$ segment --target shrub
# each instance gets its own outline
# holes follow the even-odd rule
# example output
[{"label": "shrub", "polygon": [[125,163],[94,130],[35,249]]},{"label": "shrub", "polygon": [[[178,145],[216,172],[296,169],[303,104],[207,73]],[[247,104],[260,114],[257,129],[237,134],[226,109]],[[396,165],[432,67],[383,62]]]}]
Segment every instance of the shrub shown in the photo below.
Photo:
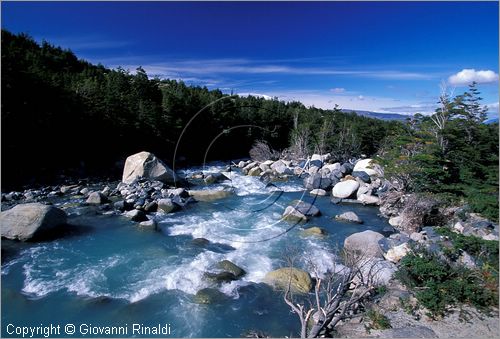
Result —
[{"label": "shrub", "polygon": [[389,320],[386,316],[379,312],[375,310],[371,309],[372,310],[367,311],[366,315],[367,315],[371,322],[372,323],[368,326],[369,328],[370,329],[378,329],[382,330],[384,329],[388,329],[392,327]]},{"label": "shrub", "polygon": [[429,252],[423,248],[416,248],[412,252],[402,259],[399,269],[395,276],[404,284],[411,289],[416,290],[415,295],[419,302],[428,309],[430,317],[442,316],[445,314],[447,306],[452,306],[465,303],[473,305],[481,311],[487,311],[488,307],[494,305],[498,305],[498,295],[497,290],[492,290],[490,285],[492,282],[487,280],[480,270],[472,270],[461,267],[454,266],[434,254]]},{"label": "shrub", "polygon": [[256,141],[249,152],[249,154],[252,160],[256,161],[277,160],[279,157],[279,152],[275,151],[276,150],[271,149],[267,143],[263,141]]}]

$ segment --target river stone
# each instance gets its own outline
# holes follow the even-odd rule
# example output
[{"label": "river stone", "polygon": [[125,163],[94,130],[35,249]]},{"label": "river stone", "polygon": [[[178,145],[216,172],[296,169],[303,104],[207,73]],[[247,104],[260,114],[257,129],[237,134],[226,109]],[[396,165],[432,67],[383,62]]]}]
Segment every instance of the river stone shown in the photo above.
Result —
[{"label": "river stone", "polygon": [[211,243],[210,242],[210,241],[205,238],[195,238],[190,242],[194,245],[199,246],[205,246]]},{"label": "river stone", "polygon": [[140,210],[134,209],[130,211],[125,213],[125,216],[133,221],[138,222],[147,221],[148,219],[145,213],[146,212],[144,212]]},{"label": "river stone", "polygon": [[322,177],[322,173],[315,173],[304,179],[303,183],[306,189],[322,189],[326,190],[327,189],[332,185],[332,180],[328,177]]},{"label": "river stone", "polygon": [[363,222],[356,213],[349,211],[335,216],[335,219],[340,221],[344,221],[362,224]]},{"label": "river stone", "polygon": [[249,170],[248,173],[249,176],[258,176],[262,173],[262,169],[261,168],[257,166],[258,167],[255,167]]},{"label": "river stone", "polygon": [[221,199],[228,197],[232,195],[232,191],[216,190],[189,190],[188,193],[190,196],[199,201],[208,202]]},{"label": "river stone", "polygon": [[348,198],[356,192],[359,187],[359,183],[357,181],[353,180],[347,180],[338,183],[333,187],[332,192],[332,196],[338,198]]},{"label": "river stone", "polygon": [[228,260],[222,260],[224,261],[220,261],[217,265],[217,268],[221,269],[227,272],[232,273],[235,277],[239,278],[245,275],[246,274],[245,270]]},{"label": "river stone", "polygon": [[321,215],[321,213],[319,209],[315,206],[309,203],[299,200],[293,200],[290,205],[302,214],[306,216],[317,216]]},{"label": "river stone", "polygon": [[178,206],[169,198],[165,198],[163,199],[159,199],[157,202],[158,206],[158,210],[162,211],[165,213],[169,213],[174,211],[178,209]]},{"label": "river stone", "polygon": [[353,251],[358,253],[363,256],[369,258],[375,257],[376,258],[383,258],[383,253],[378,242],[381,239],[385,237],[381,234],[370,230],[366,230],[366,231],[355,233],[346,238],[344,242],[344,248],[349,251]]},{"label": "river stone", "polygon": [[174,183],[177,179],[177,178],[174,172],[153,154],[144,151],[130,156],[126,159],[122,179],[122,183],[130,184],[140,177],[159,181],[166,183]]},{"label": "river stone", "polygon": [[307,293],[311,290],[312,286],[312,281],[311,277],[308,272],[295,268],[281,268],[274,271],[268,272],[264,278],[264,282],[278,289],[283,290],[287,289],[290,283],[291,291],[297,293]]},{"label": "river stone", "polygon": [[385,259],[395,263],[399,262],[410,250],[408,243],[404,243],[397,246],[395,246],[389,249],[387,253],[384,255]]},{"label": "river stone", "polygon": [[194,301],[199,304],[212,304],[220,302],[227,298],[225,294],[214,288],[205,288],[200,290],[195,294]]},{"label": "river stone", "polygon": [[139,226],[146,228],[150,228],[155,229],[157,228],[157,224],[155,220],[151,219],[152,220],[143,221],[139,223]]},{"label": "river stone", "polygon": [[325,190],[321,189],[314,189],[310,191],[310,195],[315,196],[326,196],[327,192]]},{"label": "river stone", "polygon": [[370,183],[371,181],[371,179],[369,175],[364,171],[353,171],[352,174],[353,177],[358,178],[364,182],[365,183]]},{"label": "river stone", "polygon": [[365,172],[370,176],[382,177],[384,176],[384,172],[381,166],[373,161],[373,159],[362,159],[364,160],[359,160],[355,165],[353,171],[354,172],[364,171]]},{"label": "river stone", "polygon": [[215,273],[207,272],[204,273],[204,277],[208,280],[212,281],[216,283],[221,283],[230,282],[236,280],[238,280],[238,277],[234,274],[230,272],[224,271],[222,272]]},{"label": "river stone", "polygon": [[301,231],[301,235],[304,236],[319,236],[321,237],[326,235],[327,233],[325,230],[317,226],[313,226],[313,227],[308,228]]},{"label": "river stone", "polygon": [[295,209],[294,207],[290,206],[288,206],[285,210],[282,216],[282,220],[293,223],[300,222],[307,222],[308,218],[303,214]]},{"label": "river stone", "polygon": [[279,160],[275,162],[269,167],[278,174],[282,175],[285,174],[289,175],[293,174],[293,171],[281,160]]},{"label": "river stone", "polygon": [[366,194],[360,194],[357,199],[358,200],[365,205],[376,205],[380,204],[380,199],[377,197],[372,195]]},{"label": "river stone", "polygon": [[25,241],[42,234],[58,226],[66,224],[67,218],[66,213],[62,210],[53,206],[46,205],[38,203],[30,203],[26,204],[20,204],[6,211],[0,213],[1,236],[10,239],[17,239],[23,241]]},{"label": "river stone", "polygon": [[91,193],[90,193],[86,201],[87,204],[96,204],[96,205],[105,203],[109,202],[109,200],[103,193],[99,192],[93,192]]}]

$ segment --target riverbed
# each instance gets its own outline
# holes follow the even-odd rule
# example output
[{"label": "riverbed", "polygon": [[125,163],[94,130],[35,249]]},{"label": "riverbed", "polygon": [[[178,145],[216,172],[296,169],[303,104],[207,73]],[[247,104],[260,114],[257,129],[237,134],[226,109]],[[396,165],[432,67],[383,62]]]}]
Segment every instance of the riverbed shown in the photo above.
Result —
[{"label": "riverbed", "polygon": [[[128,328],[128,333],[114,336],[133,336],[132,329],[133,323],[147,326],[170,325],[170,334],[145,334],[135,336],[182,337],[240,337],[251,331],[259,331],[274,337],[296,336],[299,330],[299,323],[284,302],[281,294],[262,282],[267,272],[287,265],[286,258],[294,256],[296,266],[309,271],[313,267],[321,274],[335,268],[335,251],[341,247],[345,238],[351,234],[367,230],[382,232],[388,225],[386,220],[378,216],[378,208],[356,204],[332,204],[329,197],[312,197],[304,190],[300,179],[267,185],[256,177],[246,176],[235,170],[227,174],[232,180],[200,187],[196,189],[232,189],[235,195],[212,202],[197,202],[178,212],[166,214],[156,213],[157,229],[139,228],[137,224],[121,216],[83,212],[79,204],[67,209],[70,224],[80,230],[62,238],[38,243],[20,243],[3,240],[2,285],[2,333],[4,337],[15,336],[6,332],[6,325],[24,326],[61,325],[61,336],[66,336],[64,325],[75,324],[75,336],[86,336],[79,331],[81,325],[99,327],[122,326]],[[305,224],[292,224],[280,221],[284,210],[294,199],[301,199],[318,207],[322,213]],[[204,278],[204,273],[217,271],[216,264],[222,260],[230,260],[248,273],[239,280],[216,285]],[[193,297],[198,290],[212,286],[223,293],[225,297],[212,304],[198,304]],[[354,211],[365,223],[359,224],[336,221],[332,217],[346,211]],[[225,171],[222,163],[186,170],[182,173],[187,176],[200,170],[207,173]],[[317,225],[328,232],[325,237],[303,236],[302,229]],[[62,199],[55,204],[61,206],[75,202]],[[209,243],[202,244],[192,241],[196,238],[208,239]]]}]

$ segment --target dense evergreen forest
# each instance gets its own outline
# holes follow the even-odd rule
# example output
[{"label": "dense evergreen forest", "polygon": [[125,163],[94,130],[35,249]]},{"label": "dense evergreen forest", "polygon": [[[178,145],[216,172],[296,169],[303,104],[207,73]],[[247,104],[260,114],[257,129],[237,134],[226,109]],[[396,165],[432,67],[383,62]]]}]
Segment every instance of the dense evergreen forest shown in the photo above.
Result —
[{"label": "dense evergreen forest", "polygon": [[55,47],[46,42],[38,44],[26,34],[14,35],[3,29],[2,34],[2,170],[3,186],[40,182],[62,173],[81,176],[108,173],[116,167],[116,162],[135,152],[146,150],[154,153],[171,165],[177,140],[182,135],[175,161],[186,159],[192,164],[202,163],[208,148],[207,160],[218,160],[245,157],[255,140],[264,140],[277,150],[285,150],[292,139],[302,148],[315,148],[319,151],[342,150],[340,156],[355,156],[363,153],[370,155],[375,153],[388,131],[393,129],[395,123],[384,122],[334,110],[308,109],[298,102],[286,102],[255,97],[230,96],[204,87],[192,87],[174,80],[150,79],[141,67],[133,74],[123,69],[112,70],[80,60],[70,51]]},{"label": "dense evergreen forest", "polygon": [[113,70],[78,59],[71,51],[55,47],[46,42],[39,44],[27,35],[15,35],[2,29],[2,189],[52,182],[62,174],[73,176],[111,175],[118,177],[122,167],[116,164],[130,154],[144,150],[151,151],[171,165],[177,143],[181,137],[176,155],[176,164],[200,164],[205,160],[224,160],[248,156],[249,149],[258,140],[265,140],[272,148],[302,156],[309,154],[331,152],[337,161],[363,155],[374,156],[386,166],[386,171],[405,191],[432,194],[454,203],[468,203],[473,210],[498,221],[498,123],[484,125],[486,110],[482,106],[479,92],[474,84],[462,95],[451,97],[444,90],[439,99],[439,107],[433,116],[416,115],[405,123],[379,120],[342,112],[338,107],[327,110],[306,107],[300,103],[229,95],[202,87],[188,86],[182,82],[149,77],[141,67],[133,73],[123,69]]}]

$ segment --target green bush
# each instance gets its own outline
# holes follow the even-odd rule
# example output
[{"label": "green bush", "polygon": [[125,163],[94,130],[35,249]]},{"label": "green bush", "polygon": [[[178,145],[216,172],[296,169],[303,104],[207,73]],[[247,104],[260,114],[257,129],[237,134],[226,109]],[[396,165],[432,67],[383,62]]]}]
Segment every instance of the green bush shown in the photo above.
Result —
[{"label": "green bush", "polygon": [[446,307],[461,304],[470,304],[483,311],[487,311],[488,307],[494,305],[498,305],[498,294],[497,289],[492,288],[491,282],[482,270],[472,270],[461,267],[453,266],[429,252],[422,248],[418,248],[402,259],[401,264],[396,276],[404,284],[411,289],[415,291],[415,296],[422,305],[429,310],[429,315],[433,317],[445,315]]},{"label": "green bush", "polygon": [[438,234],[448,237],[451,241],[453,246],[445,252],[452,260],[456,260],[459,256],[461,251],[464,251],[475,258],[479,265],[487,264],[498,271],[499,265],[499,241],[486,240],[473,236],[467,236],[453,232],[449,228],[441,227],[436,227],[435,229]]},{"label": "green bush", "polygon": [[392,327],[389,320],[386,316],[375,310],[371,309],[372,310],[368,310],[366,314],[372,323],[369,325],[369,329],[378,329],[382,330],[384,329],[388,329]]}]

